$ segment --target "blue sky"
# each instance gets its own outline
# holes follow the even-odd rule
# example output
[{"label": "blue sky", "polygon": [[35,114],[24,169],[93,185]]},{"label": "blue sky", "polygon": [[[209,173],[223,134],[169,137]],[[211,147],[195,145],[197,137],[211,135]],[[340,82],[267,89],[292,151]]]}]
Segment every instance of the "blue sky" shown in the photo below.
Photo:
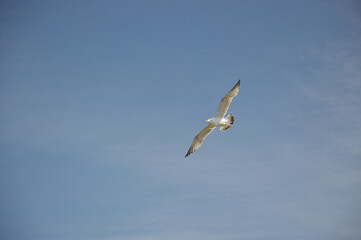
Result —
[{"label": "blue sky", "polygon": [[[0,128],[1,157],[0,166],[0,238],[11,240],[187,240],[212,239],[329,240],[338,239],[355,240],[361,238],[361,6],[359,1],[75,1],[5,1],[0,2]],[[230,131],[213,131],[200,149],[185,159],[185,155],[195,135],[206,125],[205,120],[213,116],[220,100],[238,80],[242,79],[240,90],[229,109],[235,116],[235,125]]]}]

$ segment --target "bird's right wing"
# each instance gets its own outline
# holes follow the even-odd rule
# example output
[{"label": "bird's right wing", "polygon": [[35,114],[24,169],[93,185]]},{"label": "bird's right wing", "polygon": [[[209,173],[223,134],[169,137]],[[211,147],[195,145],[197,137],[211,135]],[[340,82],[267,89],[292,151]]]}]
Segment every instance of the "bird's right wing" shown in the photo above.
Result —
[{"label": "bird's right wing", "polygon": [[202,144],[204,140],[216,127],[216,126],[210,123],[208,126],[207,126],[200,132],[196,135],[187,153],[185,156],[186,157],[192,153],[199,148]]},{"label": "bird's right wing", "polygon": [[233,99],[238,93],[240,85],[240,79],[236,84],[222,99],[219,105],[215,118],[223,118],[227,111],[230,105],[230,104]]}]

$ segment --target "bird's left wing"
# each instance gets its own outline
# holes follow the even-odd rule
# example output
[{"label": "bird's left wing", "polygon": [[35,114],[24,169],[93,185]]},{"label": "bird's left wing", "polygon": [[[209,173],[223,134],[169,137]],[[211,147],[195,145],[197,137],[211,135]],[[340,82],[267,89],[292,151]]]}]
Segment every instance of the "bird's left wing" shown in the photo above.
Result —
[{"label": "bird's left wing", "polygon": [[240,85],[240,79],[236,84],[222,99],[219,105],[215,118],[223,118],[227,111],[231,102],[233,99],[238,93]]},{"label": "bird's left wing", "polygon": [[207,126],[200,132],[196,135],[187,153],[185,156],[186,157],[192,153],[199,148],[202,144],[204,140],[216,127],[216,126],[210,123],[208,126]]}]

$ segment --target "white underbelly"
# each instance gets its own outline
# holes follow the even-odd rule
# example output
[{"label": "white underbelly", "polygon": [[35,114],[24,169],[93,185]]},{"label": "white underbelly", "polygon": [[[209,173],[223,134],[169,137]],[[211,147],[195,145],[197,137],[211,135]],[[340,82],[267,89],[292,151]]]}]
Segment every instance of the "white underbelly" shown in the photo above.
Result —
[{"label": "white underbelly", "polygon": [[218,126],[222,126],[227,125],[227,120],[223,118],[221,119],[217,121],[216,122],[217,127]]}]

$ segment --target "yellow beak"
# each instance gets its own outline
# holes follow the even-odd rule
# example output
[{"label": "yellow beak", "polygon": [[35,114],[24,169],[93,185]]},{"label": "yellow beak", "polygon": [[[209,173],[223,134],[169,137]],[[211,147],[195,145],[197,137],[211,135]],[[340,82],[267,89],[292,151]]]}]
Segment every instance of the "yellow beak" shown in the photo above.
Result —
[{"label": "yellow beak", "polygon": [[207,120],[205,121],[209,123],[211,121]]}]

